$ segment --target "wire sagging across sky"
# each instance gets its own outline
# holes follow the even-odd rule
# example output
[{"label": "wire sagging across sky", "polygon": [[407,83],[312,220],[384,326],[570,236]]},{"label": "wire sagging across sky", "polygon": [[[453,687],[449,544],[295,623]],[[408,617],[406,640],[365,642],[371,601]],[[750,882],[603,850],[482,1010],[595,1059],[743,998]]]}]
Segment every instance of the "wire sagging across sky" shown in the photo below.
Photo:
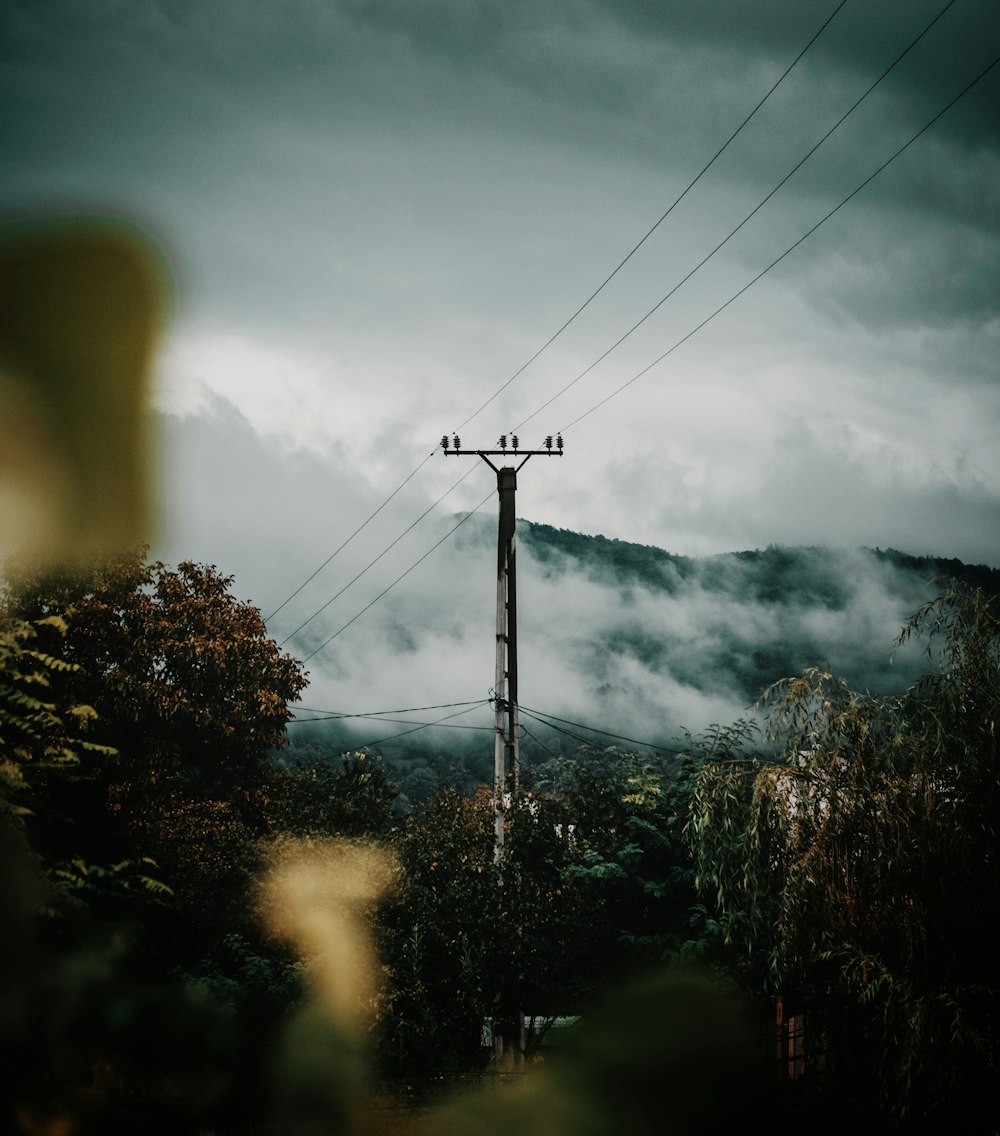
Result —
[{"label": "wire sagging across sky", "polygon": [[474,464],[422,513],[387,546],[337,592],[285,637],[278,646],[283,646],[342,595],[393,548],[476,469],[478,465]]},{"label": "wire sagging across sky", "polygon": [[725,247],[729,242],[787,183],[888,76],[957,1],[949,0],[942,9],[934,16],[893,61],[804,155],[734,228],[704,256],[651,308],[594,361],[513,428],[520,430],[580,381],[619,347]]},{"label": "wire sagging across sky", "polygon": [[[352,743],[360,749],[365,749],[404,737],[433,727],[493,732],[495,727],[453,723],[452,719],[463,716],[489,703],[490,699],[482,699],[467,703],[441,704],[441,707],[452,705],[456,705],[462,708],[429,722],[418,723],[403,731],[360,744]],[[398,720],[383,718],[379,715],[358,714],[354,715],[345,714],[304,719],[293,719],[288,725],[311,722],[337,720],[347,718],[377,719],[377,720],[396,723]],[[426,707],[422,709],[432,709],[436,707]],[[397,724],[410,724],[405,722]]]},{"label": "wire sagging across sky", "polygon": [[563,434],[596,411],[647,373],[700,331],[808,239],[886,169],[996,66],[1000,61],[999,55],[875,170],[795,241],[721,305],[649,364],[594,405],[561,428]]},{"label": "wire sagging across sky", "polygon": [[327,646],[381,599],[400,582],[453,534],[459,528],[484,506],[493,495],[492,490],[472,511],[466,514],[417,560],[398,576],[363,608],[302,660],[306,662]]}]

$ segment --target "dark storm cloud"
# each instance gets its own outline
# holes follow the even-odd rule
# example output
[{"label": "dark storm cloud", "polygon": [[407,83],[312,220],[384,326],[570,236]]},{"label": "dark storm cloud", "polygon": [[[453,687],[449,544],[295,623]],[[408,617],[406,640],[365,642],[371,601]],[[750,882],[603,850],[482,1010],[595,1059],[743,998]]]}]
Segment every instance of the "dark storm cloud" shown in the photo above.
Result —
[{"label": "dark storm cloud", "polygon": [[[547,184],[586,175],[568,147],[606,162],[641,163],[662,180],[662,197],[648,206],[650,220],[678,177],[693,173],[825,18],[832,4],[614,5],[444,2],[324,4],[298,0],[247,9],[241,4],[106,3],[49,8],[13,3],[6,34],[8,120],[14,124],[4,159],[10,192],[83,194],[143,206],[173,228],[186,252],[192,294],[234,314],[249,301],[258,319],[307,325],[324,314],[317,293],[325,286],[356,318],[385,291],[394,320],[411,319],[404,298],[394,304],[392,271],[351,272],[341,288],[334,265],[364,259],[380,233],[383,247],[413,248],[407,269],[430,275],[418,294],[435,293],[448,275],[467,274],[467,264],[439,251],[453,240],[449,222],[474,235],[490,196],[489,181],[543,210]],[[854,71],[871,76],[936,8],[922,3],[902,14],[848,4],[710,180],[752,192],[786,171],[863,88]],[[796,177],[795,190],[824,200],[864,175],[959,73],[967,75],[974,61],[965,57],[988,5],[958,5],[935,30],[944,51],[914,61],[892,78],[888,100],[861,132],[838,134],[829,144],[832,164],[815,159]],[[993,173],[978,150],[995,138],[997,116],[987,91],[950,120],[933,161],[902,185],[905,203],[979,227],[996,214]],[[210,211],[216,264],[197,252]],[[256,276],[256,297],[240,296],[233,281]],[[348,216],[370,247],[358,247],[344,231]],[[969,151],[958,168],[951,152],[958,138]],[[551,151],[525,151],[531,137]],[[279,266],[285,249],[298,272]]]}]

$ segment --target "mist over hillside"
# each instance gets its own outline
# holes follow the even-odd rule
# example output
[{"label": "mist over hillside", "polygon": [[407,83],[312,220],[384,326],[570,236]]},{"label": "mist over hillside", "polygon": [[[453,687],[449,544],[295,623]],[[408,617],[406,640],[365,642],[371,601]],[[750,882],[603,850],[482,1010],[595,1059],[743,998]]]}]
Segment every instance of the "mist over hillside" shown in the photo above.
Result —
[{"label": "mist over hillside", "polygon": [[[950,577],[1000,591],[1000,570],[891,550],[780,546],[693,559],[660,549],[524,521],[518,524],[518,612],[522,758],[527,766],[578,749],[582,741],[639,748],[595,730],[664,747],[683,744],[683,734],[740,718],[770,683],[814,665],[829,669],[863,691],[890,693],[902,690],[930,666],[919,642],[894,652],[894,642],[907,616],[941,589],[937,581]],[[394,597],[379,617],[380,633],[368,646],[380,671],[412,672],[414,690],[427,673],[441,651],[485,687],[492,675],[496,529],[488,519],[473,516],[458,530],[447,569]],[[367,746],[383,754],[411,798],[425,795],[441,777],[463,784],[489,779],[492,759],[491,714],[486,703],[434,727],[407,732],[450,709],[384,724],[368,719],[330,720],[294,727],[292,756]],[[458,687],[441,685],[441,704]],[[470,674],[469,645],[479,649]]]}]

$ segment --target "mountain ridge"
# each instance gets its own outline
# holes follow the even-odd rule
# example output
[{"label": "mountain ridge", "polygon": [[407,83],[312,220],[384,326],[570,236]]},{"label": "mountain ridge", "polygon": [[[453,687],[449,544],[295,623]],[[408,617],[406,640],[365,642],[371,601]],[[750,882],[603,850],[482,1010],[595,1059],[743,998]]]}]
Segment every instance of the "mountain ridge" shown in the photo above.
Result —
[{"label": "mountain ridge", "polygon": [[[944,576],[1000,594],[1000,571],[950,558],[919,556],[893,549],[778,545],[698,558],[681,556],[659,548],[524,520],[519,523],[518,634],[523,757],[528,764],[556,753],[570,753],[593,730],[663,742],[739,719],[771,683],[817,665],[842,677],[855,689],[877,695],[898,694],[931,667],[920,642],[893,648],[904,621],[942,589],[934,581]],[[442,622],[449,626],[449,654],[465,643],[478,652],[484,683],[492,673],[491,661],[482,660],[482,647],[492,639],[492,614],[482,608],[483,589],[470,596],[464,583],[495,566],[493,525],[480,517],[461,530],[456,573],[439,609],[428,610],[429,592],[417,607],[398,608],[393,623],[395,642],[405,628],[408,655],[399,648],[401,673],[418,664],[420,646],[435,643]],[[466,785],[489,779],[492,748],[488,730],[475,736],[442,727],[379,742],[378,733],[400,733],[400,727],[330,722],[322,730],[342,750],[367,743],[385,755],[410,800],[420,799],[441,776]],[[567,730],[529,715],[531,707],[565,722]],[[482,730],[490,718],[487,709],[466,720]],[[322,725],[299,727],[302,742]],[[593,744],[609,744],[611,739],[595,731]]]}]

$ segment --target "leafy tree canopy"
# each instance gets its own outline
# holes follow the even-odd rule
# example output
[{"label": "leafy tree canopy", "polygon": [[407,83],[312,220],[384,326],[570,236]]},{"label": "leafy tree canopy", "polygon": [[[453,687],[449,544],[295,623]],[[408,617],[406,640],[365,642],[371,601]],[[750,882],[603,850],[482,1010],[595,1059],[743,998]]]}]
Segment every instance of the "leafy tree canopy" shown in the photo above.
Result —
[{"label": "leafy tree canopy", "polygon": [[[13,572],[0,599],[13,616],[38,623],[38,646],[74,668],[64,682],[72,697],[96,710],[101,741],[119,751],[113,774],[118,792],[149,792],[176,781],[210,787],[244,782],[271,750],[283,744],[289,706],[307,682],[300,664],[275,646],[257,609],[230,594],[231,579],[211,567],[184,561],[174,570],[159,562],[146,563],[146,549],[139,547],[90,569],[41,575],[27,569]],[[54,616],[65,621],[66,632],[44,623]]]},{"label": "leafy tree canopy", "polygon": [[1000,616],[996,601],[981,591],[956,588],[925,604],[905,626],[899,641],[924,635],[938,668],[897,699],[859,694],[827,672],[813,670],[775,685],[764,697],[770,755],[749,755],[736,745],[714,753],[698,781],[688,826],[700,887],[753,972],[812,1016],[814,1045],[824,1034],[862,1109],[877,1103],[894,1121],[935,1131],[963,1116],[971,1131],[996,1113],[996,1064],[1000,1055],[994,934],[982,914],[1000,904],[1000,869],[996,854],[1000,791]]}]

